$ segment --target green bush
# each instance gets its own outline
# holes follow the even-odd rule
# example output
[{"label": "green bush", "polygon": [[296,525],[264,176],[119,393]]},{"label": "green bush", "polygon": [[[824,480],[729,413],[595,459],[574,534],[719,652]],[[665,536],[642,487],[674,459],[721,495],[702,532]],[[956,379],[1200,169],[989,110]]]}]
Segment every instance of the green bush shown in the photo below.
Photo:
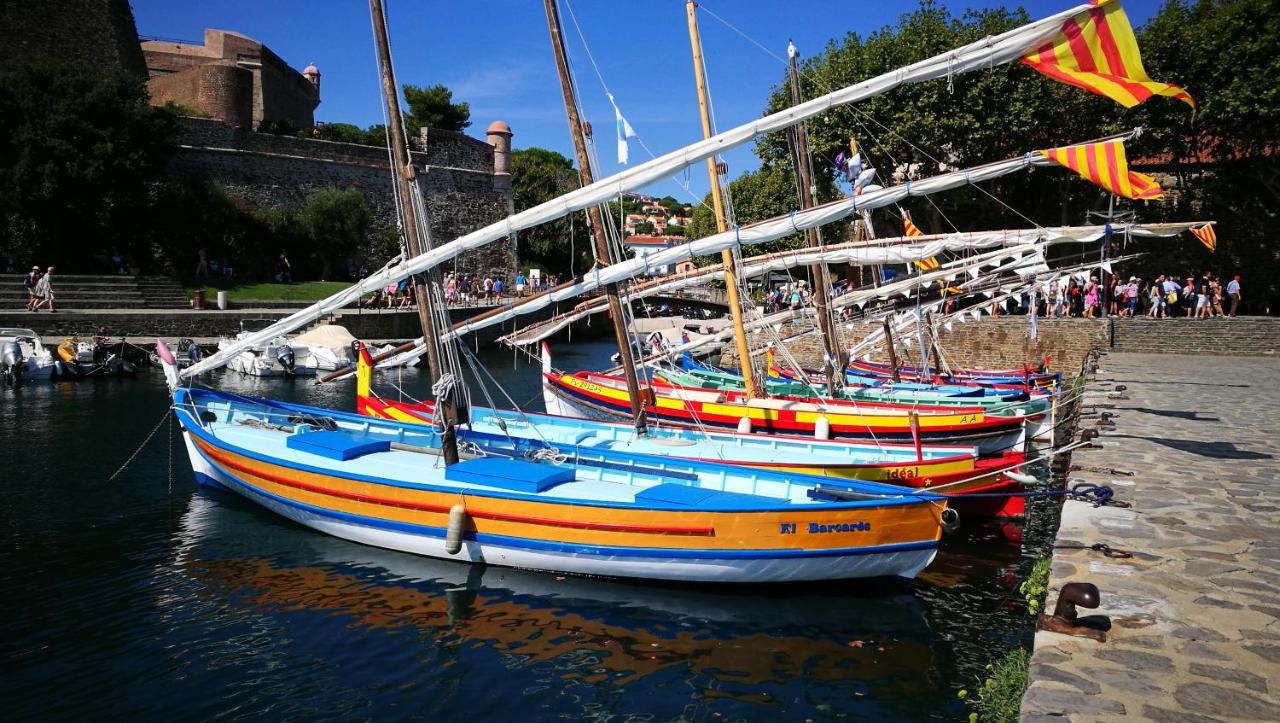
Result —
[{"label": "green bush", "polygon": [[1019,590],[1026,600],[1028,613],[1034,617],[1043,611],[1051,563],[1050,558],[1042,558],[1036,562],[1027,579],[1020,585]]},{"label": "green bush", "polygon": [[971,694],[966,690],[961,690],[958,695],[974,709],[970,714],[970,721],[976,721],[1000,723],[1018,721],[1022,697],[1028,684],[1029,654],[1025,649],[1018,648],[1009,652],[995,663],[987,665],[988,677],[977,681],[976,693]]}]

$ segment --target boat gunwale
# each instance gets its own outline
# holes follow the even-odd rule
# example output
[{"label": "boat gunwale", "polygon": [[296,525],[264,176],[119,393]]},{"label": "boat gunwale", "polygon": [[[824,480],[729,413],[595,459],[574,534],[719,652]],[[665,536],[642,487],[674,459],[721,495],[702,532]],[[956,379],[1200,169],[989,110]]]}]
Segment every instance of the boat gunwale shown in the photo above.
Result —
[{"label": "boat gunwale", "polygon": [[[688,506],[672,504],[668,506],[575,498],[554,497],[510,491],[487,490],[482,488],[452,487],[372,477],[348,471],[314,467],[303,462],[268,458],[264,454],[245,449],[213,434],[195,419],[178,398],[190,394],[190,389],[182,388],[175,392],[175,410],[188,418],[182,428],[213,446],[263,463],[307,473],[334,477],[346,481],[390,486],[396,488],[575,506],[649,510],[657,512],[689,512],[695,509]],[[822,502],[798,504],[780,498],[758,495],[762,499],[777,499],[780,503],[766,507],[698,507],[695,511],[713,513],[772,513],[810,509],[836,510],[907,506],[940,502],[940,496],[921,494],[913,488],[859,480],[845,480],[851,489],[877,495],[877,490],[858,489],[880,487],[899,494],[886,494],[877,500],[860,500],[834,503]],[[745,475],[812,478],[815,487],[820,480],[830,483],[829,479],[814,475],[785,473],[746,469],[724,464]],[[407,427],[412,424],[355,415],[357,423]],[[211,390],[199,390],[203,393],[218,396],[234,396],[244,400],[255,399]],[[333,416],[333,411],[296,405],[300,409],[305,409]],[[647,460],[655,455],[627,454]],[[707,464],[688,460],[689,465]],[[804,485],[787,479],[790,484]],[[410,430],[420,434],[420,430]]]}]

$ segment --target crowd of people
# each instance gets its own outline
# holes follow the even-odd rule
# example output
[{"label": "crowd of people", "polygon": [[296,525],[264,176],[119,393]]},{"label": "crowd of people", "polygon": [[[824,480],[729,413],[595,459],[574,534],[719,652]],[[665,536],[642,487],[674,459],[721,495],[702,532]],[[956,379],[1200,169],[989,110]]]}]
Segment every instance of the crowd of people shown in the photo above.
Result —
[{"label": "crowd of people", "polygon": [[1073,278],[1064,290],[1052,286],[1044,303],[1044,315],[1049,318],[1062,317],[1096,318],[1105,315],[1121,318],[1195,318],[1236,317],[1242,298],[1241,276],[1237,275],[1224,284],[1216,274],[1207,270],[1197,276],[1188,276],[1180,281],[1172,275],[1160,275],[1149,281],[1132,276],[1126,281],[1121,277],[1113,275],[1108,281],[1105,292],[1097,277],[1092,277],[1084,284]]},{"label": "crowd of people", "polygon": [[24,279],[24,287],[28,296],[26,310],[34,312],[39,311],[42,307],[55,314],[54,304],[55,296],[53,286],[53,277],[54,267],[50,266],[42,272],[39,266],[33,266]]},{"label": "crowd of people", "polygon": [[[461,274],[450,272],[443,277],[444,300],[448,306],[470,306],[498,304],[554,287],[559,282],[556,274],[528,277],[523,273],[517,272],[513,285],[500,276],[485,276]],[[395,308],[399,309],[414,308],[416,302],[414,286],[407,280],[401,280],[371,294],[362,304],[367,308]]]}]

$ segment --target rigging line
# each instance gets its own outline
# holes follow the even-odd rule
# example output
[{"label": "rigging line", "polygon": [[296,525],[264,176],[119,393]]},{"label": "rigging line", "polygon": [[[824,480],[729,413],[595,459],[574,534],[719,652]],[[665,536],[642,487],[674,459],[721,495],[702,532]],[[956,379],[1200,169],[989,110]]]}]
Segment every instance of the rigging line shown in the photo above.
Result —
[{"label": "rigging line", "polygon": [[[577,34],[581,45],[597,77],[603,91],[611,100],[613,105],[613,96],[595,59],[576,17],[571,0],[564,0],[567,9],[572,23]],[[687,181],[682,182],[676,176],[672,176],[671,180],[681,187],[697,205],[710,207],[690,189]],[[657,158],[656,154],[646,145],[641,137],[636,136],[636,140],[651,158]]]},{"label": "rigging line", "polygon": [[[708,8],[703,3],[699,3],[699,8],[740,36],[785,66],[788,62],[783,58]],[[898,132],[880,122],[851,104],[840,106],[841,109],[847,109],[852,113],[863,115],[869,120],[901,140],[915,150],[924,155],[935,163],[941,165],[941,161],[918,146]],[[975,184],[969,184],[990,198],[1038,228],[1042,227],[1036,223],[1015,208]],[[800,68],[800,72],[808,77],[821,88],[829,92],[831,88],[813,73]],[[824,156],[825,160],[831,161]]]}]

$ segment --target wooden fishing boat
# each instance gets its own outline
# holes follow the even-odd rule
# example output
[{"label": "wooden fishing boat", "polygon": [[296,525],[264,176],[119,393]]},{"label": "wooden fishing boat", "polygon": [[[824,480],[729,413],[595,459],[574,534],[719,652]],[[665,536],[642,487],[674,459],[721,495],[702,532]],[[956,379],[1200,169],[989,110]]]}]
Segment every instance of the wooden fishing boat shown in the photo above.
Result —
[{"label": "wooden fishing boat", "polygon": [[[977,386],[942,386],[916,385],[912,388],[902,388],[891,383],[875,387],[852,385],[839,389],[834,396],[839,400],[913,406],[977,406],[989,413],[1024,416],[1028,439],[1045,439],[1052,431],[1052,397],[1038,390],[1033,394],[1024,389],[1000,390]],[[725,370],[691,367],[687,363],[684,371],[664,369],[656,373],[658,378],[677,388],[743,391],[741,376]],[[779,376],[764,379],[766,389],[770,395],[806,399],[814,399],[828,395],[824,384],[812,379],[804,381]]]},{"label": "wooden fishing boat", "polygon": [[[1061,380],[1061,374],[1044,372],[1037,367],[1027,367],[1021,370],[963,370],[953,369],[950,374],[932,373],[926,376],[923,370],[916,367],[900,365],[897,370],[900,379],[912,381],[924,381],[941,384],[954,383],[967,383],[985,386],[1002,385],[1032,387],[1044,389],[1056,389]],[[855,359],[849,362],[847,372],[853,381],[857,381],[858,377],[868,377],[880,379],[893,377],[893,369],[892,365]]]},{"label": "wooden fishing boat", "polygon": [[[845,440],[817,440],[811,437],[739,433],[655,425],[640,437],[631,424],[472,406],[466,429],[496,437],[509,436],[535,443],[548,443],[563,451],[577,448],[618,450],[636,454],[658,455],[698,462],[714,462],[774,471],[838,478],[888,482],[949,496],[950,505],[962,514],[962,519],[1023,516],[1023,476],[1014,472],[1027,458],[1020,450],[979,458],[975,447],[861,443]],[[372,391],[368,352],[361,349],[357,371],[357,411],[363,415],[399,421],[432,424],[436,418],[432,402],[406,402],[382,398]]]},{"label": "wooden fishing boat", "polygon": [[[837,480],[652,456],[596,451],[564,460],[556,453],[531,461],[511,438],[463,432],[461,442],[475,455],[445,467],[439,456],[439,435],[431,428],[200,389],[176,388],[172,397],[195,474],[201,483],[226,488],[308,527],[357,542],[445,559],[575,574],[698,582],[773,582],[891,576],[912,577],[929,563],[936,553],[946,498],[918,496],[906,488],[852,480]],[[828,492],[815,493],[820,481]]]},{"label": "wooden fishing boat", "polygon": [[[1009,450],[1020,451],[1026,439],[1023,417],[988,415],[979,407],[904,407],[896,405],[834,401],[817,402],[787,398],[748,399],[742,394],[679,388],[650,380],[643,389],[653,397],[644,407],[650,418],[675,425],[754,432],[909,443],[919,439],[922,443],[971,445],[983,455],[997,455]],[[553,369],[549,349],[543,344],[543,392],[547,412],[557,415],[611,419],[629,416],[632,402],[624,381],[614,376],[589,372],[566,373]],[[913,432],[910,412],[914,412],[918,422],[917,431]]]}]

